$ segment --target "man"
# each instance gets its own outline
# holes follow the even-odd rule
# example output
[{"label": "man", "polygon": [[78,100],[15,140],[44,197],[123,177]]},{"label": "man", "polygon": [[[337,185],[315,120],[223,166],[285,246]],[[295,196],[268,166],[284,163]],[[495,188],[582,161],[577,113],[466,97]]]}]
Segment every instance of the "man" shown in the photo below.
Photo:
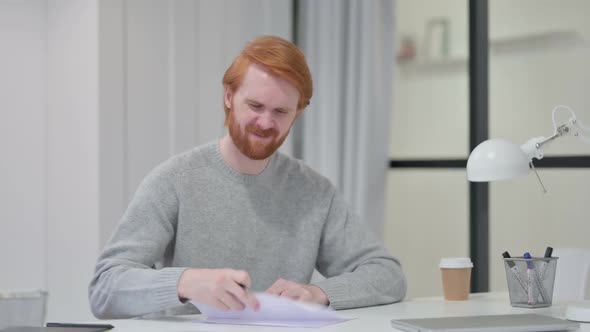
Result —
[{"label": "man", "polygon": [[[400,265],[350,212],[342,198],[331,183],[299,161],[277,152],[293,124],[309,103],[312,95],[312,80],[304,55],[294,44],[277,37],[263,36],[249,43],[226,71],[223,80],[227,135],[219,141],[204,145],[172,158],[156,168],[142,182],[115,232],[98,261],[95,275],[89,287],[89,297],[93,314],[100,318],[118,318],[138,316],[170,309],[175,313],[180,313],[174,308],[192,300],[226,310],[259,309],[260,304],[253,292],[261,291],[298,300],[318,303],[338,309],[374,305],[399,301],[405,296],[406,282]],[[309,284],[315,267],[326,279]]]}]

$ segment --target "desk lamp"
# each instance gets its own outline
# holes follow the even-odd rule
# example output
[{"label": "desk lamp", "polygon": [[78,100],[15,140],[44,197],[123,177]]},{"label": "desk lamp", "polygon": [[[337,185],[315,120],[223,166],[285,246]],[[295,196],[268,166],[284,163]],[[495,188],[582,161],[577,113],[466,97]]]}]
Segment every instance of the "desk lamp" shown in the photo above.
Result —
[{"label": "desk lamp", "polygon": [[[552,116],[554,131],[553,135],[549,137],[536,137],[529,139],[524,145],[519,146],[509,141],[502,139],[493,139],[487,140],[479,144],[470,154],[467,163],[467,177],[469,181],[476,182],[481,182],[507,180],[528,174],[529,168],[533,170],[545,194],[547,192],[533,164],[533,158],[542,159],[544,155],[543,148],[552,141],[560,137],[571,135],[576,137],[590,145],[590,138],[584,135],[584,133],[590,134],[590,127],[585,126],[582,122],[577,119],[573,111],[567,106],[560,105],[553,109]],[[567,122],[558,126],[555,117],[556,112],[561,109],[569,111],[571,115]]]},{"label": "desk lamp", "polygon": [[[467,179],[472,182],[481,182],[507,180],[526,175],[532,168],[545,194],[547,192],[533,164],[533,158],[542,159],[544,155],[543,149],[550,142],[560,137],[570,135],[574,136],[590,145],[590,138],[583,133],[590,135],[590,129],[577,119],[574,112],[568,106],[558,105],[553,109],[552,116],[554,131],[553,135],[549,137],[533,137],[520,146],[503,139],[490,139],[479,144],[469,155],[467,163]],[[566,319],[585,322],[590,322],[590,301],[581,301],[568,304],[566,311]],[[565,124],[557,125],[555,117],[556,112],[561,109],[569,111],[571,115]]]}]

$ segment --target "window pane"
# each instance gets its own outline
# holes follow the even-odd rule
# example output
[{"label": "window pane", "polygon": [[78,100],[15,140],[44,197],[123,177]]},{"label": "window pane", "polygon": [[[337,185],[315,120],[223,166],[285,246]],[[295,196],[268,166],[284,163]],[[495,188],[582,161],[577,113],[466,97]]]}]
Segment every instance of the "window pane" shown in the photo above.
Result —
[{"label": "window pane", "polygon": [[521,255],[526,251],[538,256],[542,256],[546,247],[575,247],[590,248],[589,236],[590,232],[590,226],[588,212],[588,204],[590,196],[590,169],[577,170],[567,169],[543,169],[538,171],[549,193],[543,194],[535,176],[531,174],[525,178],[519,180],[504,182],[495,182],[490,185],[490,283],[492,291],[507,289],[504,268],[502,264],[501,253],[507,250],[514,256]]},{"label": "window pane", "polygon": [[397,0],[396,7],[395,31],[398,57],[394,80],[394,108],[392,116],[391,156],[396,159],[433,158],[466,158],[468,150],[468,83],[467,4],[466,0]]},{"label": "window pane", "polygon": [[392,254],[401,259],[403,268],[408,279],[408,297],[442,295],[441,278],[438,266],[441,257],[469,256],[468,245],[468,188],[464,170],[409,170],[396,169],[388,172],[386,199],[385,241]]},{"label": "window pane", "polygon": [[[523,0],[516,2],[509,0],[489,1],[490,18],[490,136],[505,138],[519,144],[526,142],[529,138],[541,136],[550,137],[554,132],[551,116],[552,109],[557,105],[563,104],[573,108],[578,118],[586,124],[590,124],[590,99],[587,94],[590,83],[590,25],[586,16],[590,9],[590,2],[581,0],[540,1],[536,0]],[[546,155],[555,155],[590,154],[590,147],[572,137],[558,139],[545,149]],[[559,111],[557,119],[563,124],[569,117],[569,113]]]}]

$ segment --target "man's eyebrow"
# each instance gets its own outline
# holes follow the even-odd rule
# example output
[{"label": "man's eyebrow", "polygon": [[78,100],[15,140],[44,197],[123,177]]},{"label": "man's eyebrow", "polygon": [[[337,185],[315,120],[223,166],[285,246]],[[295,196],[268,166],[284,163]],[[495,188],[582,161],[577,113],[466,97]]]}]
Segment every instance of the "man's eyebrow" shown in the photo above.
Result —
[{"label": "man's eyebrow", "polygon": [[248,99],[247,97],[246,102],[246,103],[251,104],[264,105],[260,102],[252,99]]},{"label": "man's eyebrow", "polygon": [[[245,101],[248,104],[253,104],[263,106],[264,104],[256,100],[248,98],[246,98]],[[288,112],[292,112],[293,110],[292,108],[288,107],[278,107],[273,109],[275,110]]]},{"label": "man's eyebrow", "polygon": [[286,107],[277,107],[279,108],[275,108],[275,110],[280,111],[288,112],[292,112],[293,111],[292,108]]}]

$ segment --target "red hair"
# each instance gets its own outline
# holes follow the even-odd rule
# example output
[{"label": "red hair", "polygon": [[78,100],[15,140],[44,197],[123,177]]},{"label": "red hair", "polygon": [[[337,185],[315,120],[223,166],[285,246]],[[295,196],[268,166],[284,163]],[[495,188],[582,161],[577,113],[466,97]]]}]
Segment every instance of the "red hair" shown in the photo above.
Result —
[{"label": "red hair", "polygon": [[[223,77],[223,84],[224,88],[229,88],[232,93],[238,89],[250,64],[255,63],[263,66],[273,74],[286,80],[292,84],[299,91],[299,97],[297,109],[304,109],[309,103],[313,93],[313,84],[311,74],[302,51],[294,44],[282,38],[274,36],[260,36],[249,42],[246,46],[236,58],[226,71]],[[226,118],[226,124],[229,114],[229,109],[224,102],[224,107]]]}]

